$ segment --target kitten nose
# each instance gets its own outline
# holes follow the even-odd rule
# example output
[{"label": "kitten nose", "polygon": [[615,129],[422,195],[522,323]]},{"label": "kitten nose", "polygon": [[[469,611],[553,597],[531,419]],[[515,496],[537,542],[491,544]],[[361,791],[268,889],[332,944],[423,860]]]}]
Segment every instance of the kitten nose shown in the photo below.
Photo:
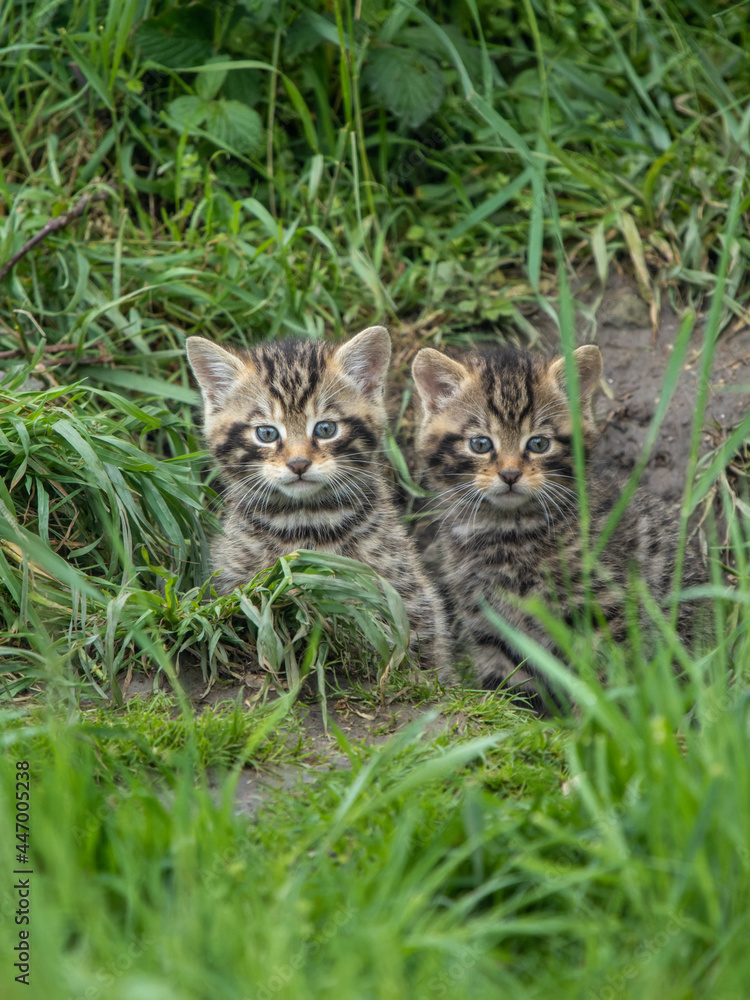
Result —
[{"label": "kitten nose", "polygon": [[312,465],[311,461],[305,458],[294,458],[289,460],[286,464],[289,469],[297,475],[302,476],[307,469]]},{"label": "kitten nose", "polygon": [[516,483],[521,478],[521,473],[518,469],[504,469],[499,472],[500,477],[510,486]]}]

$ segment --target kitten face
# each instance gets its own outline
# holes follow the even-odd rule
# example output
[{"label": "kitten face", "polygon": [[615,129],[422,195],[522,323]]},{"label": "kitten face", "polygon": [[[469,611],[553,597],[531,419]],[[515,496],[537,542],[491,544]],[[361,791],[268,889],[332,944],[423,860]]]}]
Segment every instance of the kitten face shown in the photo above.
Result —
[{"label": "kitten face", "polygon": [[188,357],[203,394],[206,438],[230,485],[228,498],[242,508],[318,507],[344,500],[367,499],[373,474],[367,472],[368,456],[377,449],[385,424],[383,385],[390,357],[390,342],[386,329],[374,326],[339,347],[328,342],[292,340],[263,344],[249,352],[231,352],[199,337],[187,338]]},{"label": "kitten face", "polygon": [[[415,382],[423,404],[423,418],[417,445],[426,466],[430,486],[440,492],[446,512],[473,517],[488,506],[498,518],[515,518],[531,512],[543,512],[547,520],[570,509],[576,498],[572,457],[572,426],[565,388],[564,359],[550,360],[508,347],[472,352],[459,363],[427,347],[418,353],[413,368]],[[590,405],[591,395],[601,374],[601,355],[596,347],[586,346],[575,352],[586,444],[593,439],[595,428]]]}]

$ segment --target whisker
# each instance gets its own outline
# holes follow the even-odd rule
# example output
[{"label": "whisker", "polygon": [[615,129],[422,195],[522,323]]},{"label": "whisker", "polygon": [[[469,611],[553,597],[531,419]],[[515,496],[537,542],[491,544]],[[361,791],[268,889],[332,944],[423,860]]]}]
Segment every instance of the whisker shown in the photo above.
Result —
[{"label": "whisker", "polygon": [[459,496],[457,500],[445,511],[443,516],[446,521],[454,514],[457,518],[458,513],[464,506],[468,507],[473,501],[477,500],[479,506],[484,499],[484,494],[471,483],[472,487],[471,491],[466,491],[464,495]]},{"label": "whisker", "polygon": [[549,502],[558,512],[563,521],[567,521],[569,512],[574,508],[575,504],[570,499],[557,495],[549,488],[549,484],[546,484],[537,491],[536,495],[539,500],[544,503]]}]

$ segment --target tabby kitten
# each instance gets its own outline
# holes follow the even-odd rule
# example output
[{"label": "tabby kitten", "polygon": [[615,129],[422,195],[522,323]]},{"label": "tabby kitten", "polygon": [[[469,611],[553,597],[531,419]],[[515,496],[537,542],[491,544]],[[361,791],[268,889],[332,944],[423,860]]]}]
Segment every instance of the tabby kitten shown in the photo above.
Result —
[{"label": "tabby kitten", "polygon": [[228,593],[282,556],[298,549],[317,549],[347,556],[367,564],[390,581],[404,600],[411,625],[413,646],[426,666],[437,668],[444,679],[449,677],[445,616],[439,595],[422,570],[415,549],[400,520],[388,482],[381,473],[380,442],[386,426],[384,383],[391,352],[389,335],[384,327],[371,327],[340,346],[328,342],[293,339],[259,345],[250,351],[224,348],[199,337],[187,338],[187,356],[203,395],[205,437],[227,484],[224,534],[214,541],[212,552],[218,594]]},{"label": "tabby kitten", "polygon": [[[552,360],[507,346],[470,352],[459,362],[427,347],[418,352],[412,370],[424,410],[416,447],[430,487],[438,492],[443,518],[430,558],[440,569],[448,602],[456,618],[458,641],[471,652],[479,682],[486,688],[498,687],[511,677],[509,687],[521,689],[537,703],[544,686],[524,658],[491,626],[482,608],[483,599],[508,622],[550,649],[553,644],[539,623],[503,596],[542,597],[573,624],[584,602],[580,524],[572,451],[572,421],[565,385],[564,358]],[[631,567],[635,564],[657,598],[670,591],[677,535],[664,504],[639,489],[599,559],[590,585],[610,632],[619,639],[625,636],[624,597]],[[596,539],[619,495],[620,485],[611,476],[593,471],[588,458],[597,433],[590,400],[603,371],[599,348],[589,344],[575,350],[587,467],[587,486],[592,539]],[[705,579],[698,554],[686,553],[684,585],[694,585]],[[680,629],[688,632],[689,611],[681,609]]]}]

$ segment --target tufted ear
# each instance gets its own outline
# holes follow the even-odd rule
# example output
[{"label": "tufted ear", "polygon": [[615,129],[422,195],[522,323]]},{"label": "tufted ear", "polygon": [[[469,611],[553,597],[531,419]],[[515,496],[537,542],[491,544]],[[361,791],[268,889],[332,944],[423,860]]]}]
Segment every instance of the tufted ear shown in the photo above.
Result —
[{"label": "tufted ear", "polygon": [[221,407],[227,400],[231,392],[247,365],[236,356],[218,345],[201,337],[191,336],[186,339],[187,357],[201,390],[207,410]]},{"label": "tufted ear", "polygon": [[467,369],[461,364],[432,348],[423,348],[417,354],[413,362],[412,371],[417,390],[427,410],[434,413],[442,411],[459,391],[462,384],[468,375]]},{"label": "tufted ear", "polygon": [[[578,372],[580,398],[584,401],[590,399],[601,377],[603,364],[601,353],[598,347],[594,345],[584,345],[575,350],[573,354]],[[561,357],[553,361],[549,369],[549,374],[564,390],[566,381],[565,376],[565,359]]]},{"label": "tufted ear", "polygon": [[385,380],[390,361],[391,345],[388,331],[383,326],[375,326],[366,329],[350,340],[341,345],[336,351],[333,357],[347,377],[354,382],[365,396],[374,398],[383,396]]}]

